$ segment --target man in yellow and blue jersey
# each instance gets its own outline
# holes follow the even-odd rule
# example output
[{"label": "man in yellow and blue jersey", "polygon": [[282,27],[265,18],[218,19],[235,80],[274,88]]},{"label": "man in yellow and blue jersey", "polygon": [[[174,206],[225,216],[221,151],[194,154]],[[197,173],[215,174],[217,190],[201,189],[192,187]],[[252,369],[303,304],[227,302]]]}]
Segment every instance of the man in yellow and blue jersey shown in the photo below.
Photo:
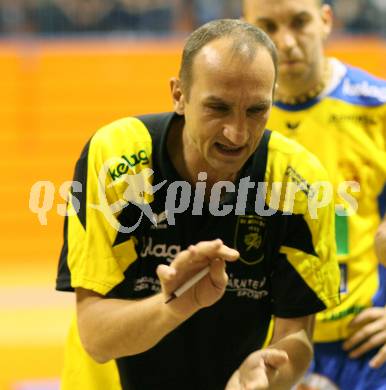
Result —
[{"label": "man in yellow and blue jersey", "polygon": [[[386,278],[385,268],[377,263],[373,237],[377,236],[376,247],[380,262],[384,256],[385,222],[380,225],[381,218],[377,199],[385,185],[386,171],[386,82],[376,78],[361,70],[345,64],[334,58],[327,58],[324,53],[324,42],[330,32],[332,24],[332,12],[330,7],[317,0],[243,0],[243,12],[245,20],[264,29],[276,44],[279,55],[279,74],[274,107],[267,126],[301,143],[318,157],[327,170],[335,188],[336,214],[336,241],[341,273],[341,305],[318,314],[314,335],[315,345],[315,356],[311,370],[319,381],[321,376],[325,378],[324,382],[346,390],[386,389]],[[351,187],[349,199],[341,195],[341,189]]]}]

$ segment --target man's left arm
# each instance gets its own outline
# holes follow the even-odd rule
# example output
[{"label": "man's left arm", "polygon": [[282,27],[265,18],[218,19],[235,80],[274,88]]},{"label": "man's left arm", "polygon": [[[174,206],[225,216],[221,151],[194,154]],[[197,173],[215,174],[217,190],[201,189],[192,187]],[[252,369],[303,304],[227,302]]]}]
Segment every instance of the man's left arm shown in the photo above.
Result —
[{"label": "man's left arm", "polygon": [[[378,198],[379,206],[379,210],[382,216],[383,213],[383,219],[377,230],[374,241],[375,249],[376,254],[378,261],[386,267],[386,168],[385,169],[384,187],[382,192]],[[386,103],[382,107],[382,115],[381,113],[382,121],[383,137],[384,141],[383,143],[384,147],[384,151],[386,154]],[[385,163],[386,164],[384,160],[384,167],[386,167]]]},{"label": "man's left arm", "polygon": [[[352,320],[349,326],[353,329],[353,333],[351,337],[347,339],[343,345],[344,350],[349,351],[350,358],[358,358],[373,349],[378,348],[377,352],[369,363],[372,368],[379,368],[386,363],[386,307],[372,307],[364,310]],[[382,221],[377,230],[374,241],[375,251],[378,261],[386,267],[386,212]],[[384,190],[380,198],[381,209],[385,209],[386,195],[386,191]],[[386,145],[386,113],[383,117],[383,132]]]},{"label": "man's left arm", "polygon": [[[378,368],[386,363],[386,307],[372,307],[364,310],[353,319],[349,325],[353,332],[352,336],[346,340],[343,346],[344,350],[349,351],[350,358],[358,358],[373,349],[377,348],[379,349],[369,363],[371,367]],[[383,220],[379,226],[375,238],[375,249],[377,257],[380,263],[386,266],[386,214]]]},{"label": "man's left arm", "polygon": [[343,347],[344,350],[349,351],[349,356],[352,358],[358,358],[375,348],[380,348],[368,364],[373,368],[378,368],[386,363],[386,307],[371,307],[360,312],[349,325],[354,331],[355,331],[351,337],[344,342]]},{"label": "man's left arm", "polygon": [[257,351],[249,355],[234,374],[228,384],[225,390],[263,389],[291,389],[306,371],[310,363],[313,352],[311,339],[314,325],[314,315],[310,315],[305,317],[293,318],[275,318],[273,336],[271,341],[268,347]]}]

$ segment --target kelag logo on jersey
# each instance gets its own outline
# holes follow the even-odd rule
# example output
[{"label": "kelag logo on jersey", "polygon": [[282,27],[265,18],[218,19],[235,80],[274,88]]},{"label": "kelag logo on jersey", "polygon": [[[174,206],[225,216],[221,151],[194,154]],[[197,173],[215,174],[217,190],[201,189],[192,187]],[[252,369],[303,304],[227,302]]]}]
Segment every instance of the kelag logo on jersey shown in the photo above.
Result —
[{"label": "kelag logo on jersey", "polygon": [[364,114],[360,115],[350,114],[352,115],[336,114],[332,114],[329,119],[329,122],[332,123],[337,124],[341,122],[352,122],[357,123],[361,125],[368,126],[377,124],[375,123],[377,122],[373,118],[368,115],[364,115]]},{"label": "kelag logo on jersey", "polygon": [[247,215],[243,216],[238,216],[235,232],[234,243],[235,248],[239,251],[241,261],[249,265],[254,265],[260,263],[264,258],[263,244],[265,239],[266,223],[263,217],[256,215]]},{"label": "kelag logo on jersey", "polygon": [[143,165],[147,165],[149,164],[149,160],[147,154],[145,150],[140,150],[136,155],[135,153],[128,157],[124,155],[120,157],[125,161],[120,163],[113,170],[109,170],[110,175],[114,181],[115,180],[117,179],[121,176],[127,173],[129,169],[134,167],[141,163]]},{"label": "kelag logo on jersey", "polygon": [[158,258],[162,258],[171,263],[175,257],[179,254],[181,250],[181,246],[176,244],[158,243],[153,243],[153,237],[142,237],[143,241],[143,246],[140,254],[142,258],[153,257]]}]

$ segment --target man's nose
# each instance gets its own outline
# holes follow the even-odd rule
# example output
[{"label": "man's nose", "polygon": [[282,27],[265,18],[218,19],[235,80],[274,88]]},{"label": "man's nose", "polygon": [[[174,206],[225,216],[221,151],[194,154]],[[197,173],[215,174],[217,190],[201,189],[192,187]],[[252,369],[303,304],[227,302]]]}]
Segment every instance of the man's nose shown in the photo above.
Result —
[{"label": "man's nose", "polygon": [[293,48],[296,44],[296,40],[294,34],[287,28],[281,28],[277,33],[274,40],[278,50],[282,50],[287,51]]},{"label": "man's nose", "polygon": [[236,120],[238,121],[231,122],[225,125],[223,130],[223,134],[227,140],[228,140],[235,146],[245,146],[248,141],[248,137],[249,137],[247,128],[246,123],[244,120]]}]

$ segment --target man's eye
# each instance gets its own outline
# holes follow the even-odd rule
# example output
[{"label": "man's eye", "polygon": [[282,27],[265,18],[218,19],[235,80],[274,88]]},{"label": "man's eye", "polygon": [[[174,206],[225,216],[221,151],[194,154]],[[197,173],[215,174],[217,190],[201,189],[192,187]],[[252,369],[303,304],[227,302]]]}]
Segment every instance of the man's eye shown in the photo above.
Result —
[{"label": "man's eye", "polygon": [[253,115],[251,116],[256,115],[262,113],[266,111],[266,108],[264,107],[254,107],[247,110],[248,115]]},{"label": "man's eye", "polygon": [[277,26],[272,22],[264,22],[258,27],[260,27],[266,32],[269,34],[275,33],[277,29]]},{"label": "man's eye", "polygon": [[210,105],[208,106],[211,110],[219,112],[224,112],[228,111],[228,107],[224,105]]},{"label": "man's eye", "polygon": [[292,27],[296,29],[300,29],[304,27],[308,22],[308,20],[304,18],[295,18],[292,23]]}]

